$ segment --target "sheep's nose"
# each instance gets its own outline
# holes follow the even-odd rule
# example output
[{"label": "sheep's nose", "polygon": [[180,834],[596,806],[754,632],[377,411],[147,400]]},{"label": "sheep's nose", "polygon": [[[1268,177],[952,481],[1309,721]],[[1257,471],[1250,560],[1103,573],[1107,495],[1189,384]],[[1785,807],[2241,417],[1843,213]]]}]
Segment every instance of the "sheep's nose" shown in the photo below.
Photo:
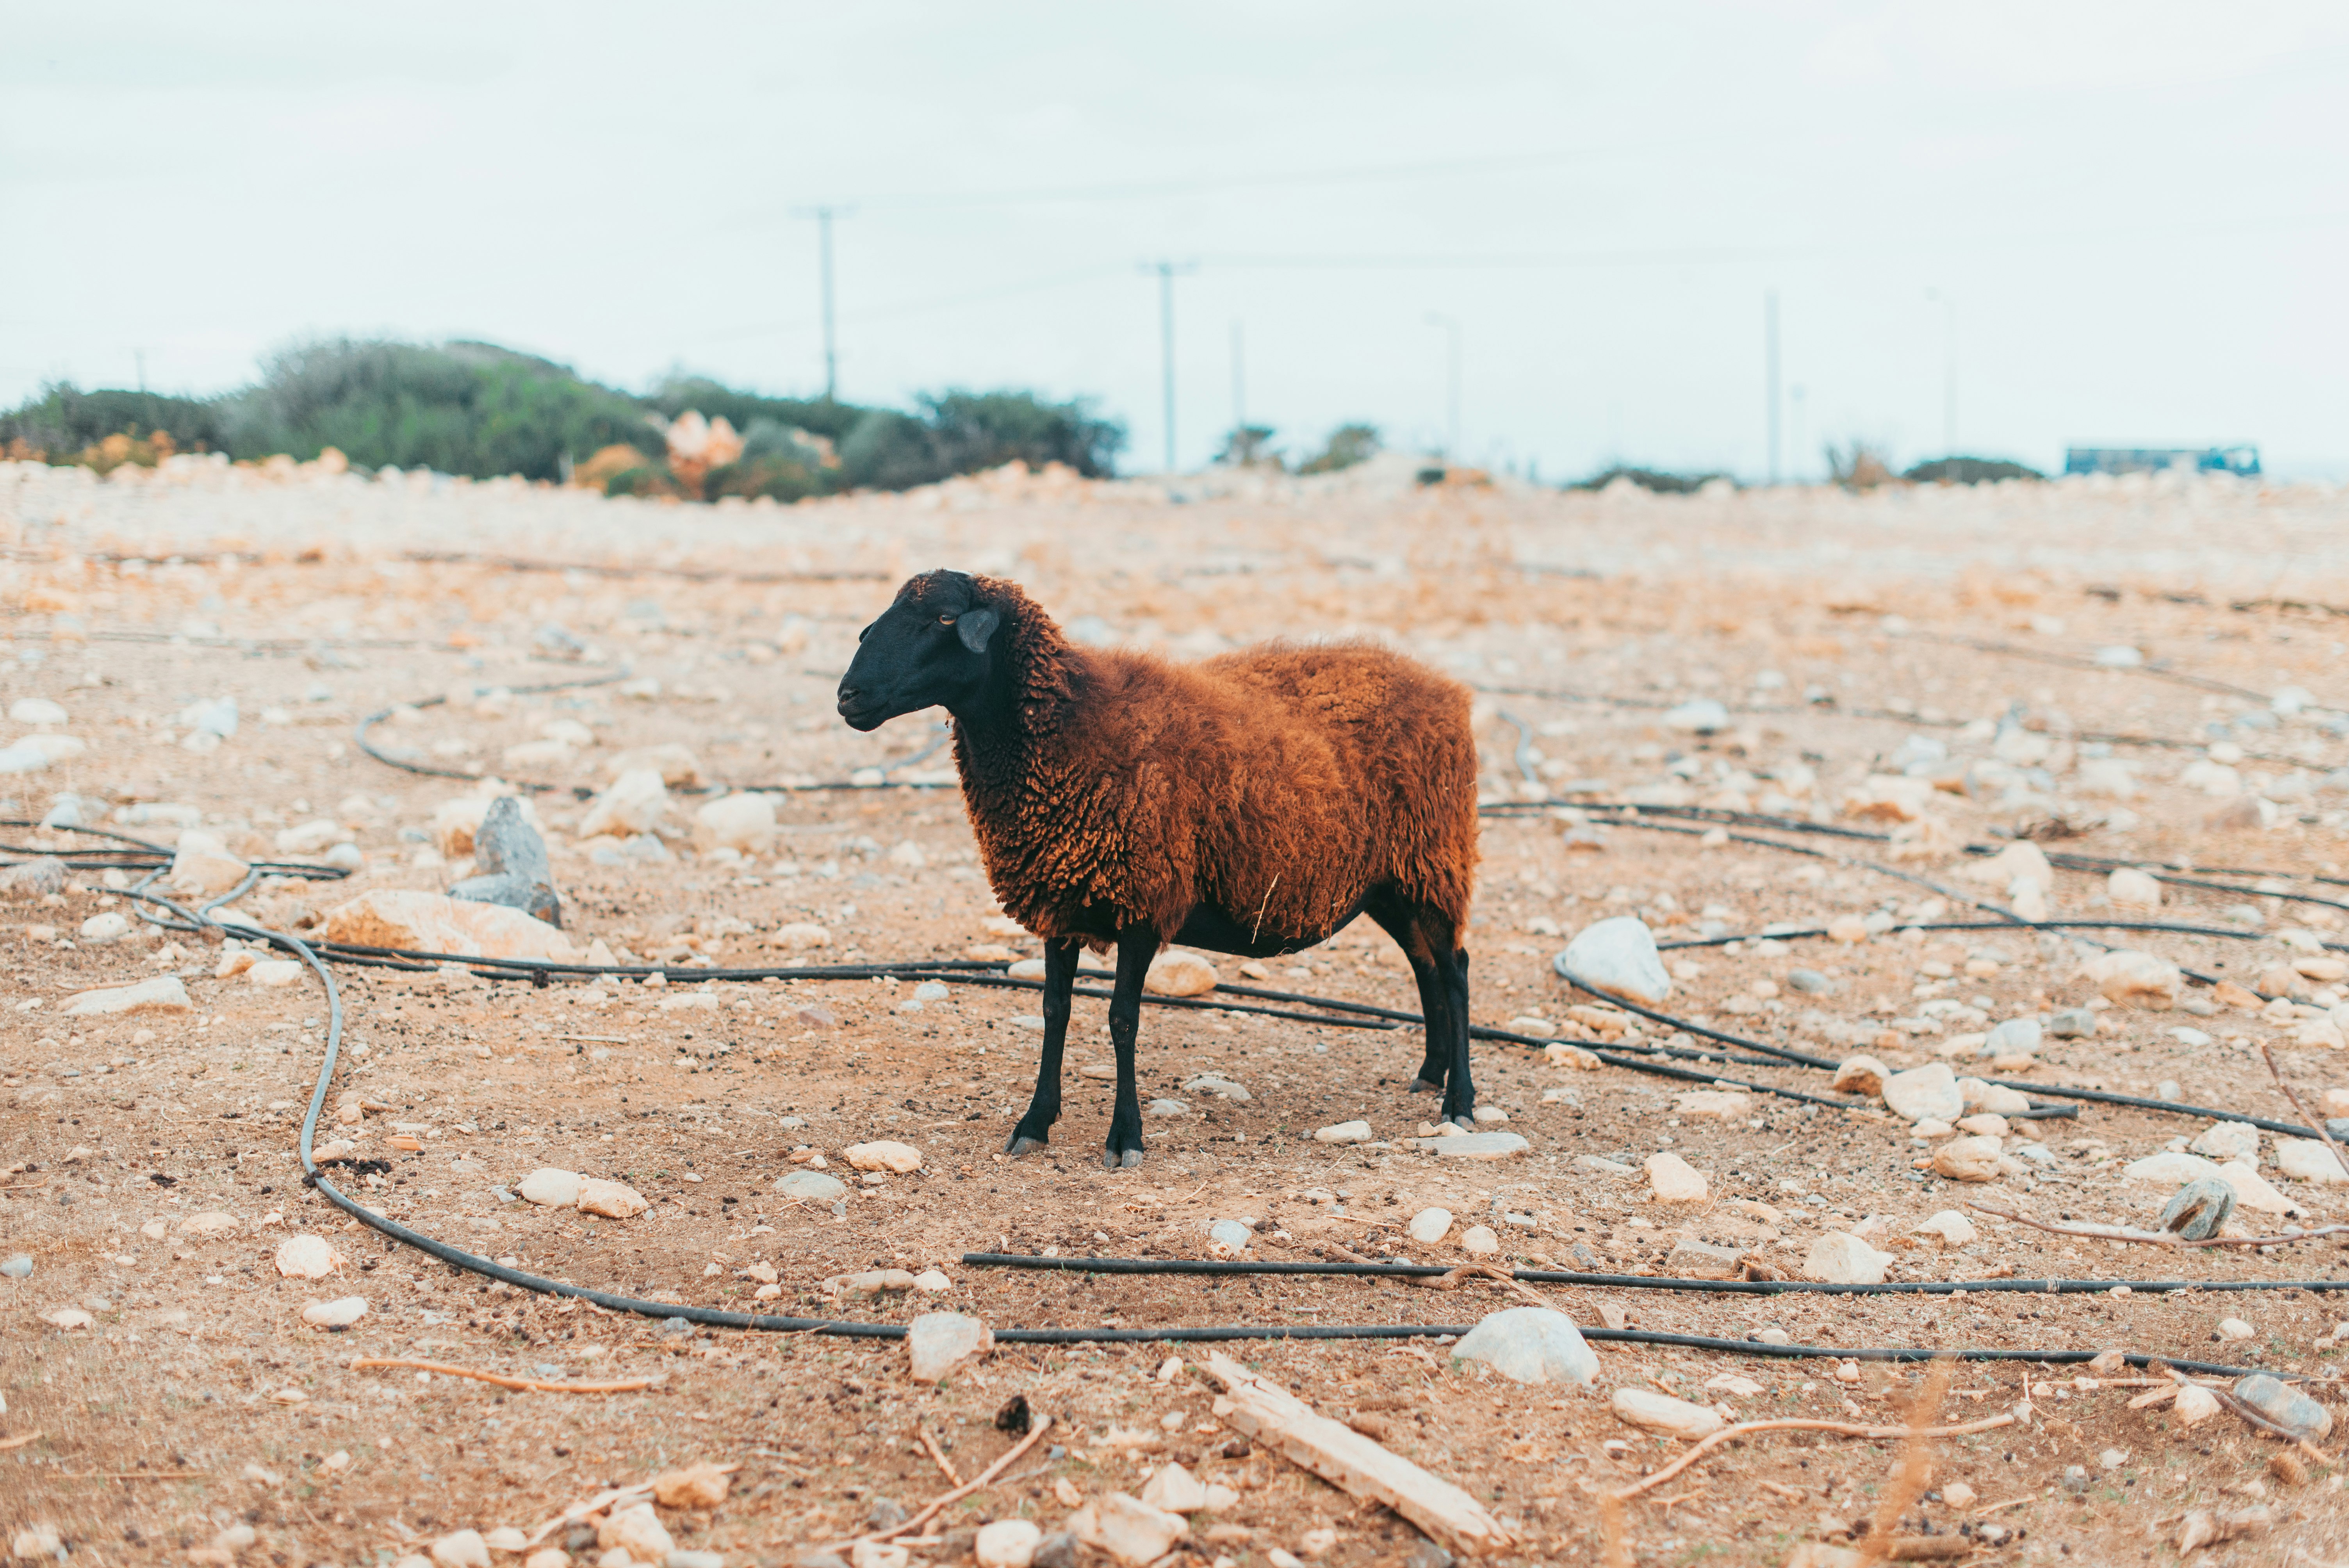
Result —
[{"label": "sheep's nose", "polygon": [[843,704],[852,701],[861,695],[860,688],[843,682],[837,689],[837,700]]}]

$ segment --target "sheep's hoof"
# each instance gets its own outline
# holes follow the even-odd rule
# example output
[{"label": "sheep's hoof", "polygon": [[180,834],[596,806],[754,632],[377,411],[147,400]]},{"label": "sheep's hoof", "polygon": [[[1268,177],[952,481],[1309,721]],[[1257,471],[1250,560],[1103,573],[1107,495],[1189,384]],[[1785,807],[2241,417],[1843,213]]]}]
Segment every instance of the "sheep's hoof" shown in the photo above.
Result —
[{"label": "sheep's hoof", "polygon": [[1428,1093],[1440,1093],[1444,1090],[1442,1083],[1431,1082],[1423,1078],[1415,1078],[1409,1087],[1408,1092],[1414,1094]]},{"label": "sheep's hoof", "polygon": [[1034,1150],[1048,1148],[1047,1140],[1041,1139],[1024,1136],[1015,1133],[1006,1145],[1005,1153],[1013,1158],[1019,1158]]},{"label": "sheep's hoof", "polygon": [[1130,1149],[1123,1151],[1112,1150],[1105,1150],[1103,1158],[1104,1169],[1112,1171],[1123,1168],[1139,1168],[1143,1162],[1143,1150],[1137,1149]]}]

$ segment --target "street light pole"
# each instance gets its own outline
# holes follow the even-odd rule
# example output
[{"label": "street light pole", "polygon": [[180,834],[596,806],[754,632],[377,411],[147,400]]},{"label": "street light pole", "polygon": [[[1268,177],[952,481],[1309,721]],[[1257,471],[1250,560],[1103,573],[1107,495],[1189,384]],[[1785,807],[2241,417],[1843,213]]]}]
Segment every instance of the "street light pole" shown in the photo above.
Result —
[{"label": "street light pole", "polygon": [[1445,457],[1450,461],[1458,461],[1461,435],[1462,325],[1456,319],[1441,313],[1430,312],[1426,317],[1427,324],[1444,329],[1448,335],[1447,396],[1447,433]]}]

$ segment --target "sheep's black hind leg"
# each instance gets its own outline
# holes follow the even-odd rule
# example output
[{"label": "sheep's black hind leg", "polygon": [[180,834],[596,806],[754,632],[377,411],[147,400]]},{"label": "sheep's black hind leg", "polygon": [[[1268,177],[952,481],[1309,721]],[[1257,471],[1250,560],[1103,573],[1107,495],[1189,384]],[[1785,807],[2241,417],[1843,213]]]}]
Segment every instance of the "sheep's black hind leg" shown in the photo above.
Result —
[{"label": "sheep's black hind leg", "polygon": [[1037,1085],[1030,1105],[1007,1142],[1005,1152],[1015,1157],[1049,1144],[1050,1130],[1060,1115],[1062,1054],[1071,1007],[1071,989],[1078,965],[1079,943],[1073,938],[1056,938],[1046,941],[1042,1015],[1046,1023]]},{"label": "sheep's black hind leg", "polygon": [[1382,890],[1366,902],[1365,912],[1400,945],[1413,972],[1422,1004],[1424,1036],[1424,1057],[1409,1091],[1413,1093],[1444,1093],[1454,1058],[1447,1022],[1452,1000],[1442,974],[1424,944],[1414,940],[1411,905],[1390,890]]},{"label": "sheep's black hind leg", "polygon": [[1475,1096],[1471,1071],[1468,985],[1469,956],[1464,947],[1453,947],[1446,953],[1439,953],[1437,960],[1450,1001],[1447,1022],[1451,1036],[1452,1065],[1443,1110],[1444,1119],[1464,1128],[1473,1128]]},{"label": "sheep's black hind leg", "polygon": [[1143,1154],[1136,1065],[1139,1011],[1143,979],[1159,945],[1156,929],[1138,924],[1120,933],[1116,975],[1109,1011],[1109,1024],[1116,1063],[1115,1105],[1106,1140],[1104,1167],[1111,1170],[1142,1165]]}]

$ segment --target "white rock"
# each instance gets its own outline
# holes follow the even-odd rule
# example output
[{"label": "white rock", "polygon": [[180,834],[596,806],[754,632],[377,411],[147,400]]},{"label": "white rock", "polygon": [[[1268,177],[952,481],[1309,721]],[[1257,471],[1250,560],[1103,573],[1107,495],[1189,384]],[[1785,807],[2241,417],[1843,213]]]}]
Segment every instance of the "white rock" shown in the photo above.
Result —
[{"label": "white rock", "polygon": [[1829,1232],[1814,1240],[1806,1253],[1804,1266],[1805,1278],[1820,1283],[1852,1284],[1882,1284],[1893,1257],[1878,1250],[1857,1236],[1843,1232]]},{"label": "white rock", "polygon": [[129,930],[129,917],[118,912],[108,911],[89,917],[82,922],[78,928],[79,938],[84,942],[95,944],[109,943],[119,939]]},{"label": "white rock", "polygon": [[1876,1057],[1863,1054],[1845,1059],[1837,1068],[1831,1085],[1836,1091],[1865,1097],[1874,1097],[1881,1094],[1885,1082],[1891,1075],[1891,1069]]},{"label": "white rock", "polygon": [[1452,1361],[1487,1364],[1502,1375],[1520,1383],[1567,1383],[1587,1386],[1597,1377],[1599,1363],[1573,1322],[1565,1314],[1547,1308],[1519,1306],[1488,1314],[1451,1348]]},{"label": "white rock", "polygon": [[1745,1117],[1751,1110],[1753,1098],[1743,1092],[1713,1090],[1696,1090],[1677,1094],[1675,1113],[1685,1118],[1736,1119]]},{"label": "white rock", "polygon": [[98,989],[79,993],[69,998],[61,1010],[66,1016],[111,1016],[149,1011],[187,1012],[193,1007],[182,983],[176,975],[165,975],[127,986]]},{"label": "white rock", "polygon": [[484,1542],[492,1551],[512,1553],[520,1553],[528,1551],[528,1538],[521,1530],[512,1526],[501,1526],[483,1532]]},{"label": "white rock", "polygon": [[1120,1562],[1138,1564],[1154,1562],[1188,1532],[1188,1522],[1180,1516],[1153,1507],[1127,1494],[1116,1491],[1104,1498],[1087,1502],[1068,1518],[1065,1525],[1081,1542],[1109,1553]]},{"label": "white rock", "polygon": [[2256,1165],[2260,1141],[2259,1129],[2247,1122],[2226,1120],[2213,1123],[2188,1145],[2191,1152],[2222,1161],[2240,1158]]},{"label": "white rock", "polygon": [[1497,1235],[1488,1227],[1478,1224],[1470,1227],[1463,1233],[1458,1243],[1463,1251],[1474,1255],[1487,1256],[1496,1253],[1501,1250]]},{"label": "white rock", "polygon": [[915,1288],[926,1294],[941,1294],[953,1290],[953,1283],[949,1277],[936,1269],[928,1269],[916,1275]]},{"label": "white rock", "polygon": [[2349,1183],[2349,1171],[2345,1171],[2340,1160],[2327,1145],[2320,1140],[2279,1137],[2276,1141],[2276,1163],[2282,1174],[2292,1179],[2327,1184]]},{"label": "white rock", "polygon": [[1651,930],[1636,916],[1619,916],[1599,921],[1582,929],[1553,963],[1560,975],[1602,992],[1651,1006],[1661,1006],[1671,994],[1671,980],[1664,969]]},{"label": "white rock", "polygon": [[1178,996],[1198,995],[1215,989],[1219,978],[1211,963],[1197,954],[1170,947],[1154,958],[1144,976],[1144,989],[1154,994]]},{"label": "white rock", "polygon": [[176,851],[166,881],[174,892],[214,895],[225,893],[240,885],[250,872],[252,867],[243,860],[219,851],[190,845],[184,838]]},{"label": "white rock", "polygon": [[2034,1054],[2041,1047],[2044,1032],[2043,1026],[2036,1017],[2025,1016],[2003,1020],[1989,1030],[1981,1054],[1991,1057]]},{"label": "white rock", "polygon": [[2175,1001],[2184,981],[2177,965],[2169,961],[2142,951],[2123,949],[2100,954],[2085,965],[2084,975],[2105,996],[2116,1004],[2159,1010],[2168,1008]]},{"label": "white rock", "polygon": [[1248,1102],[1253,1098],[1247,1089],[1237,1082],[1216,1074],[1201,1074],[1185,1081],[1183,1087],[1185,1091],[1216,1097],[1234,1103]]},{"label": "white rock", "polygon": [[207,1238],[233,1233],[241,1228],[239,1221],[225,1212],[212,1211],[191,1215],[181,1220],[177,1227],[180,1233],[199,1238]]},{"label": "white rock", "polygon": [[2221,1407],[2217,1396],[2210,1388],[2196,1384],[2180,1387],[2172,1406],[2173,1416],[2180,1427],[2190,1427],[2219,1413]]},{"label": "white rock", "polygon": [[246,968],[245,975],[249,984],[270,988],[281,988],[299,984],[307,974],[306,965],[294,959],[258,959]]},{"label": "white rock", "polygon": [[2299,1207],[2266,1181],[2252,1166],[2240,1161],[2231,1161],[2219,1166],[2218,1176],[2235,1190],[2239,1206],[2271,1214],[2286,1215],[2297,1212]]},{"label": "white rock", "polygon": [[465,1528],[434,1540],[429,1553],[432,1561],[441,1568],[491,1568],[489,1550],[481,1535],[474,1530]]},{"label": "white rock", "polygon": [[1956,1079],[1965,1109],[2005,1117],[2020,1116],[2030,1109],[2031,1103],[2027,1096],[2017,1090],[1970,1077]]},{"label": "white rock", "polygon": [[1371,1127],[1366,1121],[1355,1119],[1319,1129],[1313,1135],[1315,1140],[1327,1143],[1348,1144],[1371,1141],[1373,1136]]},{"label": "white rock", "polygon": [[1212,1242],[1217,1246],[1234,1254],[1247,1251],[1252,1243],[1254,1233],[1248,1225],[1237,1220],[1226,1219],[1214,1222],[1209,1227],[1209,1234]]},{"label": "white rock", "polygon": [[635,1563],[648,1564],[663,1563],[676,1543],[657,1515],[653,1503],[647,1500],[611,1512],[597,1524],[597,1546],[604,1548],[621,1547]]},{"label": "white rock", "polygon": [[1970,1244],[1977,1239],[1978,1230],[1961,1212],[1945,1210],[1935,1213],[1910,1229],[1910,1234],[1933,1237],[1934,1243],[1946,1250],[1954,1250]]},{"label": "white rock", "polygon": [[914,1381],[935,1385],[968,1360],[988,1354],[994,1346],[990,1328],[979,1319],[951,1312],[921,1314],[908,1325],[905,1341]]},{"label": "white rock", "polygon": [[2125,867],[2114,870],[2107,878],[2107,894],[2116,906],[2137,908],[2158,908],[2163,901],[2163,886],[2155,877],[2141,870]]},{"label": "white rock", "polygon": [[865,1142],[851,1146],[843,1153],[853,1168],[861,1171],[884,1171],[902,1174],[917,1171],[922,1166],[922,1156],[915,1147],[898,1141],[884,1140]]},{"label": "white rock", "polygon": [[582,1184],[581,1175],[572,1171],[551,1168],[543,1168],[533,1172],[517,1184],[515,1191],[522,1197],[535,1205],[555,1207],[576,1207]]},{"label": "white rock", "polygon": [[1670,708],[1661,715],[1661,721],[1670,727],[1700,733],[1711,733],[1729,727],[1730,717],[1724,704],[1714,698],[1694,698]]},{"label": "white rock", "polygon": [[696,811],[697,839],[707,847],[730,847],[745,853],[761,852],[775,835],[777,823],[772,797],[762,792],[736,792],[704,805]]},{"label": "white rock", "polygon": [[698,788],[706,781],[697,756],[682,744],[671,742],[624,750],[614,755],[603,764],[605,776],[617,782],[635,771],[650,771],[658,775],[665,785],[678,788]]},{"label": "white rock", "polygon": [[665,819],[669,802],[667,789],[658,769],[645,768],[622,772],[607,790],[593,802],[578,824],[577,836],[584,839],[604,834],[620,838],[654,831]]},{"label": "white rock", "polygon": [[1640,1429],[1692,1440],[1708,1437],[1726,1424],[1721,1416],[1711,1408],[1646,1388],[1626,1387],[1616,1389],[1609,1405],[1618,1418]]},{"label": "white rock", "polygon": [[1473,1109],[1472,1120],[1478,1125],[1496,1125],[1506,1123],[1508,1119],[1508,1115],[1502,1108],[1489,1104],[1479,1104]]},{"label": "white rock", "polygon": [[317,819],[276,831],[274,841],[280,854],[314,855],[346,837],[341,824],[328,819]]},{"label": "white rock", "polygon": [[457,957],[533,958],[567,962],[579,960],[580,954],[561,930],[514,907],[455,899],[421,890],[372,889],[326,912],[322,931],[330,940],[356,944],[443,954]]},{"label": "white rock", "polygon": [[1140,1494],[1143,1502],[1168,1512],[1186,1514],[1206,1509],[1207,1502],[1206,1488],[1180,1463],[1169,1462],[1152,1474]]},{"label": "white rock", "polygon": [[275,1250],[274,1263],[279,1274],[285,1277],[316,1279],[326,1277],[335,1272],[342,1259],[326,1239],[312,1233],[288,1236]]},{"label": "white rock", "polygon": [[2007,1173],[2010,1162],[2002,1152],[1999,1137],[1978,1135],[1951,1139],[1934,1150],[1931,1161],[1932,1171],[1947,1179],[1968,1182],[1990,1182]]},{"label": "white rock", "polygon": [[1446,1209],[1432,1206],[1419,1211],[1408,1224],[1407,1233],[1413,1240],[1423,1244],[1433,1244],[1443,1240],[1454,1222],[1454,1215]]},{"label": "white rock", "polygon": [[82,1309],[67,1307],[55,1310],[42,1315],[43,1320],[63,1331],[86,1330],[93,1326],[95,1320],[91,1314]]},{"label": "white rock", "polygon": [[1030,1568],[1043,1534],[1039,1525],[1025,1519],[1002,1519],[979,1527],[974,1547],[978,1568]]},{"label": "white rock", "polygon": [[1970,862],[1961,873],[1970,880],[2012,892],[2018,882],[2033,886],[2044,892],[2054,888],[2054,871],[2038,844],[2026,839],[2012,842],[1996,855]]},{"label": "white rock", "polygon": [[769,945],[792,951],[801,951],[830,945],[832,938],[828,929],[819,924],[801,922],[786,923],[779,928],[768,941]]},{"label": "white rock", "polygon": [[649,1207],[647,1201],[631,1186],[616,1181],[594,1178],[582,1178],[578,1195],[574,1202],[577,1211],[614,1219],[627,1219],[642,1213]]},{"label": "white rock", "polygon": [[16,700],[7,711],[11,722],[31,725],[62,724],[67,721],[67,712],[63,707],[51,700],[36,696],[28,696]]},{"label": "white rock", "polygon": [[2257,1330],[2247,1322],[2236,1317],[2230,1316],[2221,1320],[2217,1326],[2217,1333],[2223,1341],[2248,1341],[2257,1336]]},{"label": "white rock", "polygon": [[1521,1135],[1512,1132],[1457,1133],[1456,1129],[1453,1136],[1415,1137],[1412,1141],[1416,1148],[1450,1159],[1493,1161],[1506,1159],[1527,1151],[1531,1144]]},{"label": "white rock", "polygon": [[363,1297],[350,1296],[328,1301],[314,1301],[305,1305],[301,1315],[305,1322],[325,1328],[344,1328],[354,1325],[367,1315],[369,1305]]},{"label": "white rock", "polygon": [[1709,1200],[1709,1187],[1705,1178],[1676,1153],[1661,1152],[1648,1157],[1642,1163],[1657,1202],[1670,1203],[1695,1203]]},{"label": "white rock", "polygon": [[812,1170],[802,1170],[791,1172],[779,1179],[774,1189],[778,1195],[817,1202],[829,1202],[843,1198],[847,1189],[835,1178]]},{"label": "white rock", "polygon": [[1938,1061],[1892,1075],[1884,1081],[1883,1098],[1894,1113],[1909,1121],[1930,1119],[1952,1123],[1964,1113],[1964,1101],[1949,1064]]}]

